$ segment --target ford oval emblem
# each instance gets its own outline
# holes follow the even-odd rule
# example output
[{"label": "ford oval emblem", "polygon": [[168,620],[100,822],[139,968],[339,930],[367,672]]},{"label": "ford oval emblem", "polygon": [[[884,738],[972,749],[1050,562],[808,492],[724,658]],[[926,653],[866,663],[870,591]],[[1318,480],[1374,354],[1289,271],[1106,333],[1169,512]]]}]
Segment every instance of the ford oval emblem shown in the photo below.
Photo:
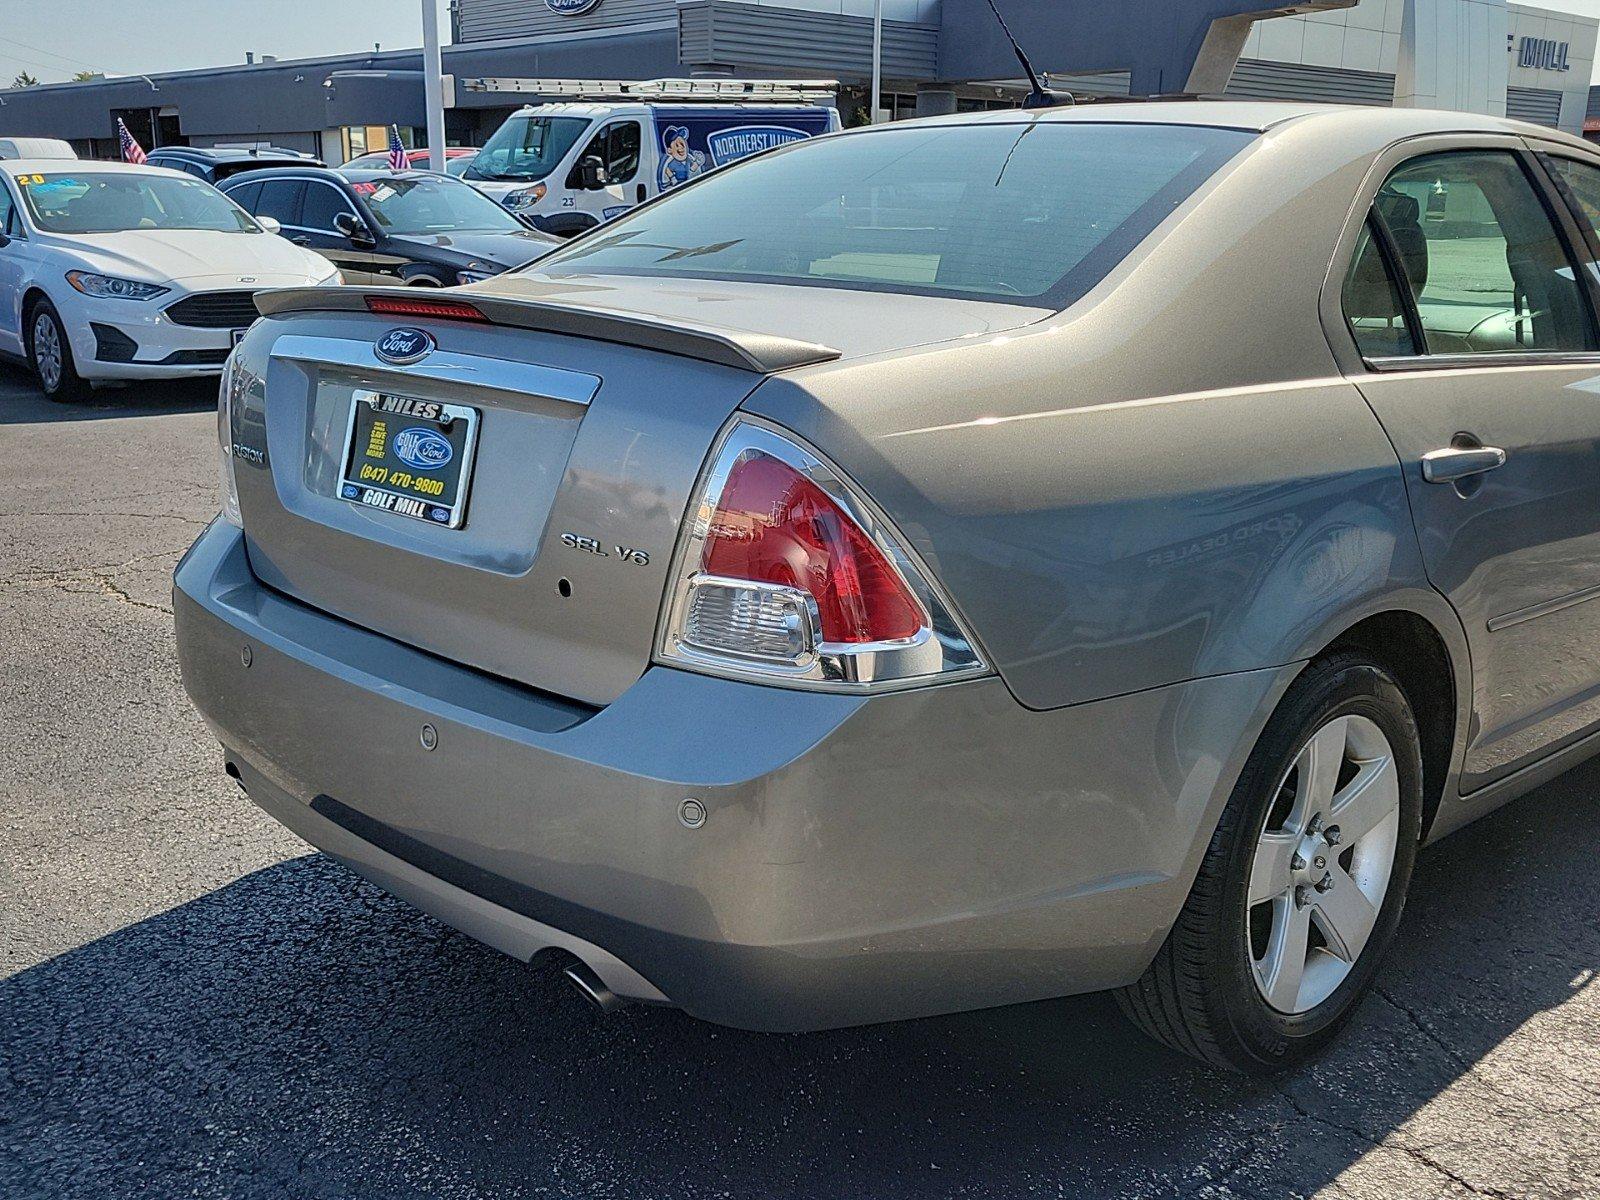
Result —
[{"label": "ford oval emblem", "polygon": [[395,365],[405,365],[417,362],[436,348],[436,341],[428,332],[416,328],[396,328],[388,331],[378,338],[375,344],[375,352],[380,359]]},{"label": "ford oval emblem", "polygon": [[430,471],[439,469],[447,465],[453,457],[453,449],[448,439],[433,430],[422,427],[410,427],[396,435],[392,444],[394,454],[408,466],[416,470]]}]

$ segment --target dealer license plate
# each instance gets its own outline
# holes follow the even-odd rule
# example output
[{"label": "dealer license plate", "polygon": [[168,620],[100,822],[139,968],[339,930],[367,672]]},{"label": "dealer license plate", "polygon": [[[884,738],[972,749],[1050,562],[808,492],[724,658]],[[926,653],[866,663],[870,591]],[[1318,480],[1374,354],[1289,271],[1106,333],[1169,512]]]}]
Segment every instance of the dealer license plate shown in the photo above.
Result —
[{"label": "dealer license plate", "polygon": [[355,388],[340,483],[342,499],[454,529],[463,525],[480,413],[473,408]]}]

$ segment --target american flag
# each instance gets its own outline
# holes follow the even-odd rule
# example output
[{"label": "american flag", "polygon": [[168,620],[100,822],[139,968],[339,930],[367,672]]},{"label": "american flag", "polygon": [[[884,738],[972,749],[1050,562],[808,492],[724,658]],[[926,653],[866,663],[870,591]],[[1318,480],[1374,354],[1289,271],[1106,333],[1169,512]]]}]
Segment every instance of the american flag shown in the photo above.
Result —
[{"label": "american flag", "polygon": [[145,152],[128,129],[123,119],[119,117],[117,121],[118,134],[122,158],[124,162],[135,164],[143,164],[148,160]]},{"label": "american flag", "polygon": [[408,168],[409,162],[405,148],[400,138],[397,125],[391,125],[389,133],[388,150],[388,165],[391,170],[402,171]]}]

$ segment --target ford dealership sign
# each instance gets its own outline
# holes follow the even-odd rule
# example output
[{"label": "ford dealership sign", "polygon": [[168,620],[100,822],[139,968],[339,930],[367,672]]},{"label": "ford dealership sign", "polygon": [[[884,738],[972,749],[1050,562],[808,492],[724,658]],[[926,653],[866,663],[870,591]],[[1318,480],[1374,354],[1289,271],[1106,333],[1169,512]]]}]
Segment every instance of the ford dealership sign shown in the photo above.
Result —
[{"label": "ford dealership sign", "polygon": [[579,15],[591,11],[597,7],[601,0],[545,0],[545,4],[552,12],[565,16]]}]

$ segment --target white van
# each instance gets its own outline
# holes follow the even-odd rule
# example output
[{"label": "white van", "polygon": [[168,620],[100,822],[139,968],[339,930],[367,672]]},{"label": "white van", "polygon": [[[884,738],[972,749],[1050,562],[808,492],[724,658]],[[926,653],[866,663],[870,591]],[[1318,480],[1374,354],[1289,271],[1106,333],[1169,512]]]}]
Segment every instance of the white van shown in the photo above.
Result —
[{"label": "white van", "polygon": [[31,137],[0,138],[0,160],[31,159],[54,160],[75,160],[78,156],[69,143],[63,139]]},{"label": "white van", "polygon": [[506,120],[462,173],[463,178],[545,232],[570,237],[618,216],[646,200],[720,166],[777,145],[838,130],[841,126],[834,100],[838,85],[831,81],[660,80],[643,83],[593,81],[487,79],[462,81],[471,91],[506,91],[582,97],[522,108]]}]

